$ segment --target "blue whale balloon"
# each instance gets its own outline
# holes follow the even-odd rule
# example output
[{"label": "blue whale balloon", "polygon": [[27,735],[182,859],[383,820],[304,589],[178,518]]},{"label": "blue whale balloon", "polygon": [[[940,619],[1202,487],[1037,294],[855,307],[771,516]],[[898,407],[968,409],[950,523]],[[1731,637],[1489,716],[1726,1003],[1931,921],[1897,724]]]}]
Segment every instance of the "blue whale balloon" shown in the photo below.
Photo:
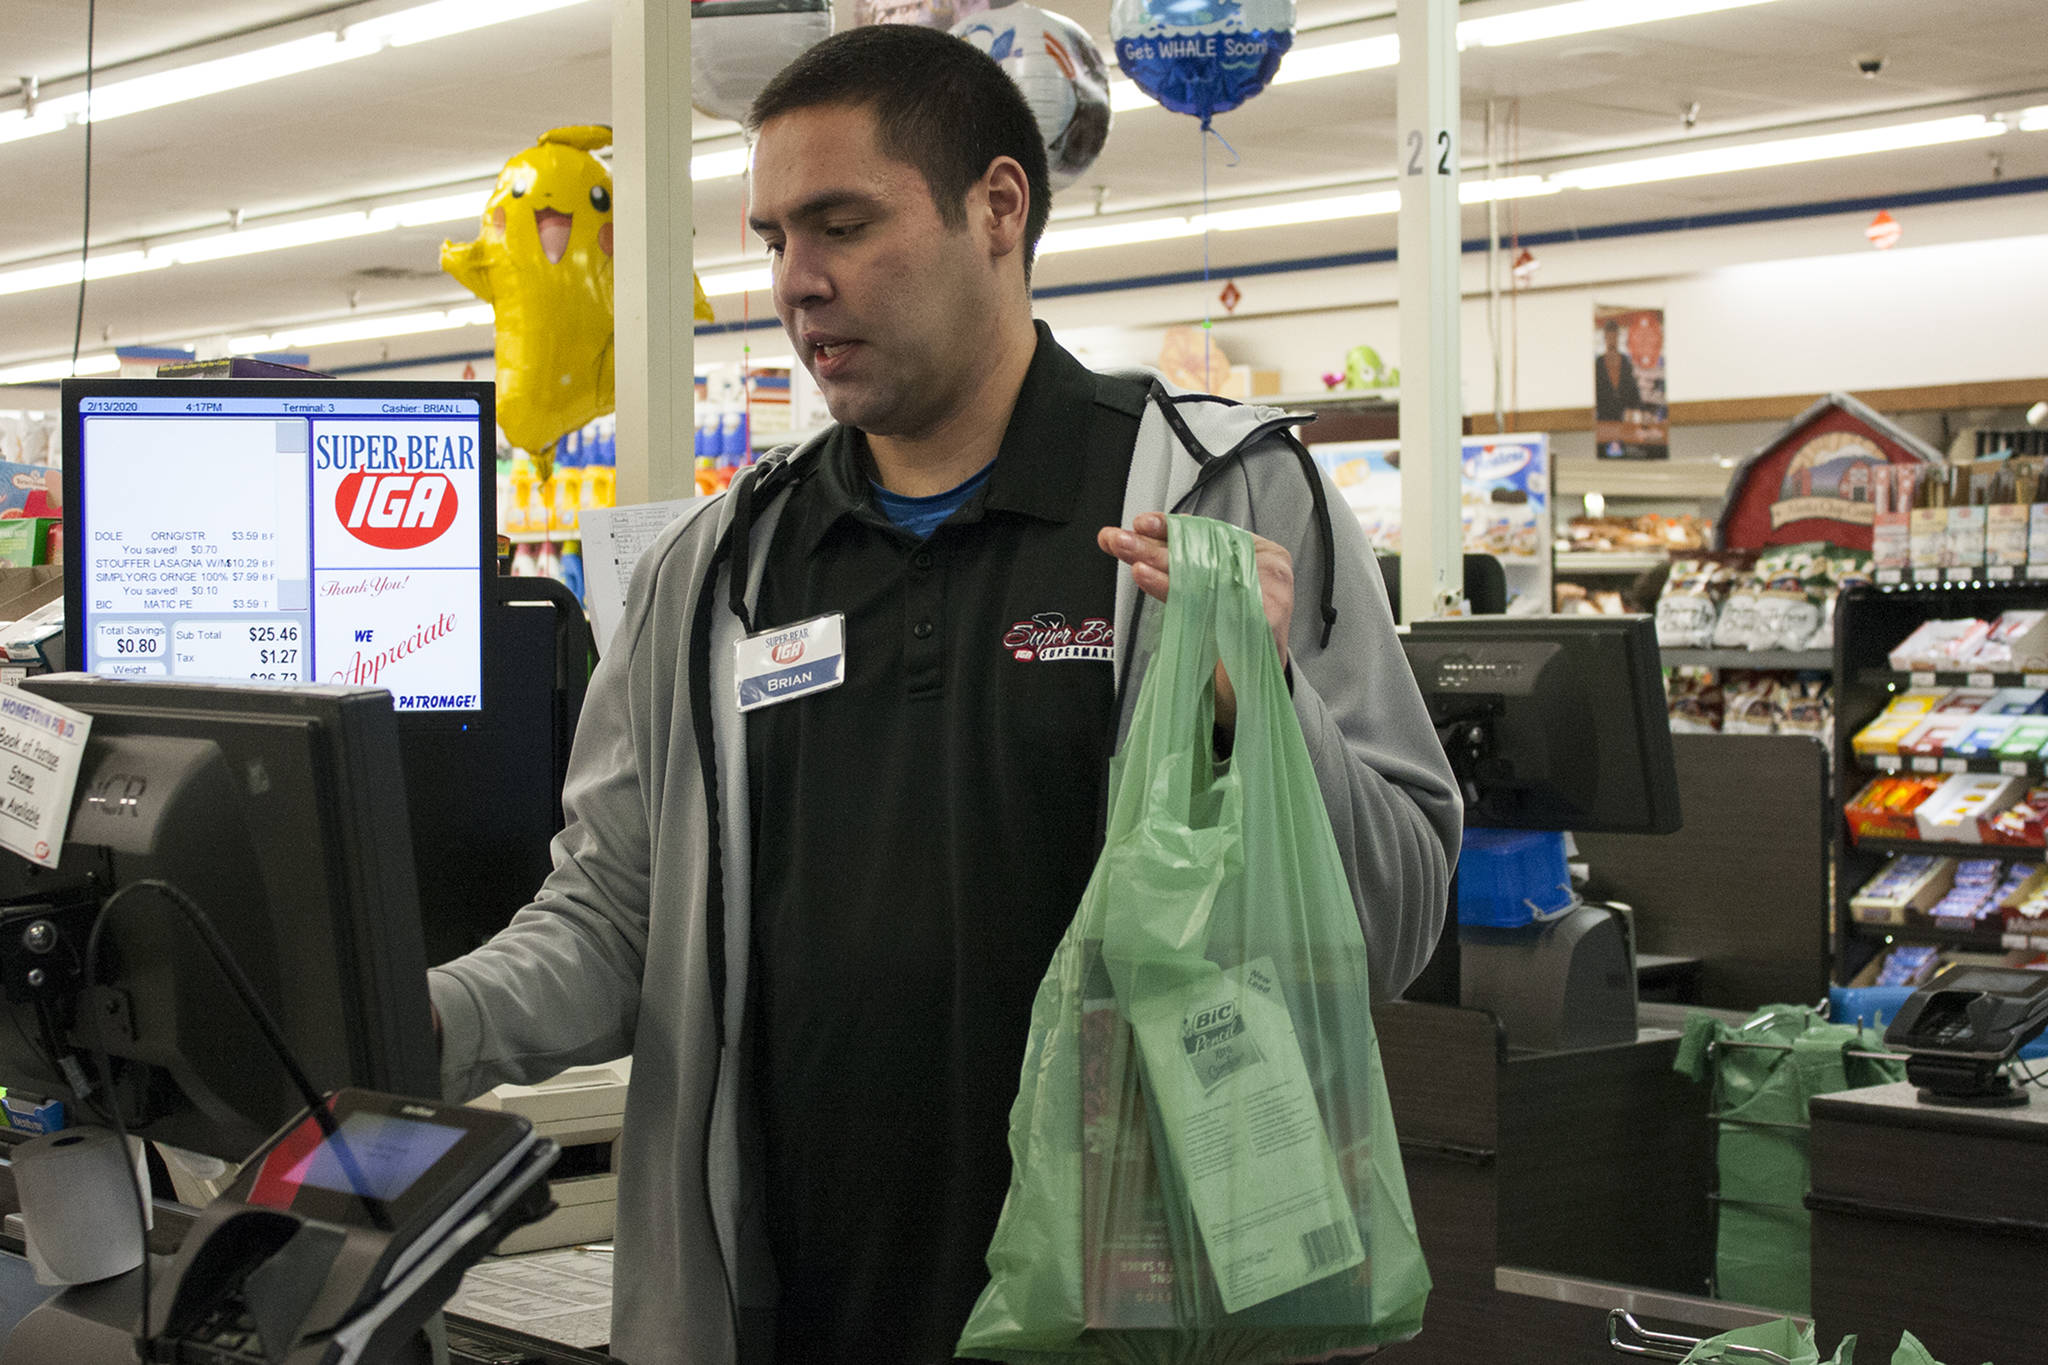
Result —
[{"label": "blue whale balloon", "polygon": [[1294,0],[1113,0],[1110,30],[1120,68],[1142,91],[1168,109],[1198,117],[1206,129],[1213,115],[1234,109],[1263,90],[1276,74],[1283,55],[1291,45],[1295,22]]}]

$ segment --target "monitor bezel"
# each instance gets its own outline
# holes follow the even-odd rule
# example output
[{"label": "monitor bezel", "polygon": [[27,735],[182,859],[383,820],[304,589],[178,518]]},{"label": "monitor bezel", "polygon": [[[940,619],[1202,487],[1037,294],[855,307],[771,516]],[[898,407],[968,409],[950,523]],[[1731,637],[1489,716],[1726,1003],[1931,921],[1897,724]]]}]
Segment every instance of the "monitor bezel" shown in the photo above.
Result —
[{"label": "monitor bezel", "polygon": [[[495,383],[481,380],[366,380],[305,378],[92,378],[63,380],[61,402],[65,533],[72,550],[64,556],[64,583],[66,632],[65,667],[85,672],[86,607],[85,576],[90,533],[83,491],[82,401],[89,399],[157,397],[262,397],[289,400],[416,398],[426,401],[475,400],[483,443],[478,472],[479,519],[477,616],[479,664],[478,707],[469,711],[409,711],[398,713],[401,727],[462,729],[490,709],[489,680],[484,675],[482,633],[489,601],[486,580],[497,575],[497,548]],[[325,686],[315,678],[294,686]]]}]

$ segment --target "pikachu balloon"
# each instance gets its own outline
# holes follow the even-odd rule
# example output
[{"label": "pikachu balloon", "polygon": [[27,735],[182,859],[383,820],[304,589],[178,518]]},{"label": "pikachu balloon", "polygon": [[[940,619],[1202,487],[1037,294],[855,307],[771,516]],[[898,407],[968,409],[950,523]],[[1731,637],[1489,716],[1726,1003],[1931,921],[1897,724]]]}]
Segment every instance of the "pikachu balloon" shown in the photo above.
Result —
[{"label": "pikachu balloon", "polygon": [[519,448],[545,458],[558,438],[615,409],[612,181],[607,169],[591,152],[611,144],[609,127],[580,126],[552,129],[506,164],[484,209],[479,237],[468,243],[443,242],[442,269],[495,308],[497,419],[507,438]]}]

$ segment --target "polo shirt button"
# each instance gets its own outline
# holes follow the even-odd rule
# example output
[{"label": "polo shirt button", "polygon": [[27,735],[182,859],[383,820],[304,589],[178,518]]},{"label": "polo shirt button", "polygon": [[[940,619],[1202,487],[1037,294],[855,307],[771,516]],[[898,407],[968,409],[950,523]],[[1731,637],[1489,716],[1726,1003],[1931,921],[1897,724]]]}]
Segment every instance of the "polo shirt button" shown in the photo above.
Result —
[{"label": "polo shirt button", "polygon": [[933,634],[934,626],[930,620],[923,620],[915,624],[912,629],[913,636],[920,640],[928,638]]},{"label": "polo shirt button", "polygon": [[914,554],[912,561],[914,567],[920,570],[928,570],[933,566],[934,556],[930,550],[920,550]]}]

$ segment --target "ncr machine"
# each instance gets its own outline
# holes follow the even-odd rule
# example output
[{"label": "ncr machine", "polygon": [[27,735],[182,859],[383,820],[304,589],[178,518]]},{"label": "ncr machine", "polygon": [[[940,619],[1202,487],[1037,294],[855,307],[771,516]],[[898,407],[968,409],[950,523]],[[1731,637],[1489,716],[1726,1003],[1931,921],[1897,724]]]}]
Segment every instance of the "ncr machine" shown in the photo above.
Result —
[{"label": "ncr machine", "polygon": [[1670,834],[1681,826],[1677,782],[1653,623],[1649,617],[1579,617],[1481,617],[1418,623],[1408,629],[1403,646],[1464,795],[1466,836],[1454,887],[1456,919],[1410,998],[1479,1006],[1499,1017],[1511,1047],[1545,1051],[1635,1041],[1637,974],[1627,922],[1613,910],[1582,904],[1568,882],[1564,831]]},{"label": "ncr machine", "polygon": [[[55,675],[25,682],[27,701],[61,705],[91,718],[68,828],[54,868],[0,853],[0,999],[12,1026],[0,1029],[0,1084],[62,1100],[49,1132],[11,1152],[31,1253],[72,1285],[23,1319],[0,1354],[0,1365],[128,1365],[140,1359],[304,1365],[427,1360],[422,1331],[468,1265],[549,1206],[545,1174],[559,1151],[523,1118],[430,1101],[438,1086],[409,829],[391,696],[381,690]],[[146,1255],[120,1136],[131,1133],[248,1165],[189,1232],[175,1259]],[[126,1264],[107,1265],[97,1244],[123,1238],[134,1248]],[[77,1164],[95,1147],[116,1153],[111,1170]],[[82,1195],[123,1186],[113,1201]]]}]

